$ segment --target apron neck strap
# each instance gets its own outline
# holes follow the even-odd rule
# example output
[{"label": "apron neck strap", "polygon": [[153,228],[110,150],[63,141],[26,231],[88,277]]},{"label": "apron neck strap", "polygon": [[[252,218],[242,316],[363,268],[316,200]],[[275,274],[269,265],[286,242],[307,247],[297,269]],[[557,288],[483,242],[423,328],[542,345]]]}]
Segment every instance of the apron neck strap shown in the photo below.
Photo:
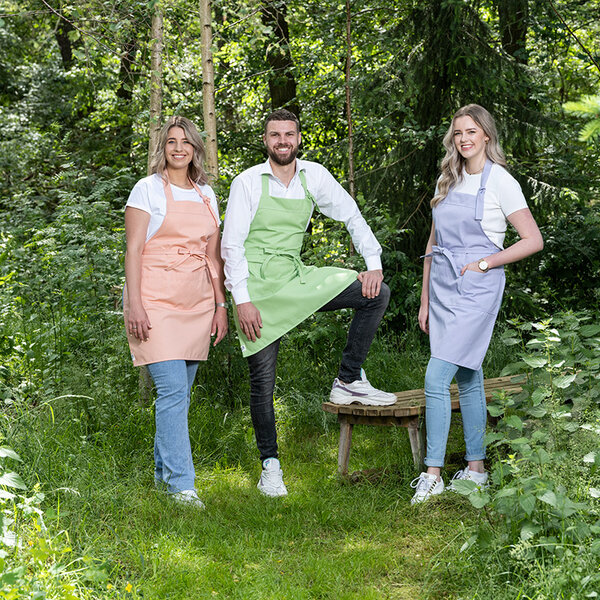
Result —
[{"label": "apron neck strap", "polygon": [[[188,177],[188,180],[201,199],[203,204],[205,205],[213,218],[218,229],[220,224],[216,215],[212,208],[210,200],[205,194],[203,194],[198,184]],[[174,203],[173,192],[172,194],[171,186],[167,172],[165,171],[162,175],[163,186],[168,205]]]},{"label": "apron neck strap", "polygon": [[316,203],[313,196],[309,190],[308,189],[306,181],[306,177],[305,172],[304,170],[300,170],[299,173],[299,178],[302,186],[305,193],[306,198],[310,200],[313,204],[317,204]]},{"label": "apron neck strap", "polygon": [[486,190],[486,186],[492,167],[494,163],[490,159],[486,159],[486,162],[481,176],[479,189],[476,196],[475,211],[475,220],[481,221],[483,217],[484,202],[484,198]]}]

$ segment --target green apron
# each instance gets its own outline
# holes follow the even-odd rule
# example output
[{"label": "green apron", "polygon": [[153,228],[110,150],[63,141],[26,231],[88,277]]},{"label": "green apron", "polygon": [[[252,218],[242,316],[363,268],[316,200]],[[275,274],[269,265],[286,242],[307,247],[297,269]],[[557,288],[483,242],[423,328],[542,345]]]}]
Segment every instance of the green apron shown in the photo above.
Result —
[{"label": "green apron", "polygon": [[302,199],[280,198],[271,196],[269,192],[269,174],[262,174],[262,192],[257,211],[251,224],[245,244],[245,255],[249,268],[248,289],[251,301],[260,311],[262,322],[261,337],[254,342],[249,341],[240,329],[236,310],[234,316],[243,356],[249,356],[261,350],[292,329],[327,303],[357,279],[357,271],[333,267],[317,267],[304,265],[300,259],[300,252],[306,227],[313,209],[313,198],[307,188],[304,170],[299,172],[299,177],[306,196]]}]

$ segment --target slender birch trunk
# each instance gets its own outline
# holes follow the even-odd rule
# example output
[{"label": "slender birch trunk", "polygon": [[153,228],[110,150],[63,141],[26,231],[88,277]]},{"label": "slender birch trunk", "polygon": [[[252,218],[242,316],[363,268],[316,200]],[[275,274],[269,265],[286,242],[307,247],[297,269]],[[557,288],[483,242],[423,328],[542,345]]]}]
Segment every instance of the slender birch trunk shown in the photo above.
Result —
[{"label": "slender birch trunk", "polygon": [[[162,99],[162,62],[163,40],[163,12],[159,2],[155,3],[152,19],[151,32],[151,67],[149,113],[149,140],[147,174],[151,175],[150,168],[151,161],[158,144],[158,139],[161,127]],[[151,400],[152,380],[148,370],[144,365],[139,371],[139,389],[141,402],[148,405]]]},{"label": "slender birch trunk", "polygon": [[204,126],[206,134],[206,170],[214,184],[218,179],[218,160],[217,129],[215,105],[215,96],[214,73],[212,55],[212,17],[210,0],[199,0],[202,30],[201,31],[201,46],[203,93],[203,110]]},{"label": "slender birch trunk", "polygon": [[148,148],[148,174],[150,174],[150,164],[154,153],[156,149],[161,125],[162,101],[162,62],[163,40],[163,12],[159,2],[156,2],[152,19],[151,42],[151,68],[150,91],[149,145]]},{"label": "slender birch trunk", "polygon": [[[349,193],[356,201],[355,186],[354,153],[353,144],[353,128],[351,104],[351,92],[350,85],[352,52],[351,37],[351,21],[350,0],[346,0],[346,40],[347,46],[345,76],[346,108],[348,125],[348,138],[349,186]],[[351,241],[350,246],[350,254],[354,254],[354,247]]]}]

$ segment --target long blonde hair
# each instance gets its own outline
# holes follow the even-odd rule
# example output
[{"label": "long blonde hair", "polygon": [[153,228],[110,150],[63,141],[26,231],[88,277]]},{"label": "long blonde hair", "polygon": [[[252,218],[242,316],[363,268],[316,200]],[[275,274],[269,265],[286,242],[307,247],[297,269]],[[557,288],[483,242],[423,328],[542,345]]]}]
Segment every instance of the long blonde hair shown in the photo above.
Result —
[{"label": "long blonde hair", "polygon": [[489,112],[481,106],[476,104],[469,104],[459,109],[454,115],[450,126],[443,139],[443,143],[446,153],[441,163],[441,177],[438,182],[438,192],[432,199],[430,203],[432,208],[441,202],[447,195],[451,187],[462,179],[464,166],[466,161],[457,150],[454,141],[454,124],[457,117],[470,116],[476,124],[481,127],[488,139],[485,149],[487,158],[499,165],[506,167],[506,158],[498,140],[497,129],[493,118]]},{"label": "long blonde hair", "polygon": [[150,167],[152,173],[157,173],[163,177],[167,164],[165,152],[166,145],[169,135],[169,131],[174,127],[179,127],[184,130],[186,138],[192,145],[194,149],[192,160],[188,166],[188,175],[191,180],[201,185],[205,184],[209,181],[203,166],[205,155],[205,148],[199,133],[194,123],[185,117],[177,116],[172,116],[167,121],[162,128],[160,132],[157,147],[152,159]]}]

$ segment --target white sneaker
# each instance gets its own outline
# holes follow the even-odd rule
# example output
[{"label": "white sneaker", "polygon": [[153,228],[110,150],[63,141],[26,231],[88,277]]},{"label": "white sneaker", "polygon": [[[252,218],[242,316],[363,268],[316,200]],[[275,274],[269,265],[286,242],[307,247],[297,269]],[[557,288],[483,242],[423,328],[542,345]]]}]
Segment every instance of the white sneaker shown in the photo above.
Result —
[{"label": "white sneaker", "polygon": [[421,503],[428,499],[432,496],[441,494],[445,490],[443,480],[438,481],[436,476],[422,472],[419,477],[414,479],[411,483],[410,486],[416,490],[414,495],[411,500],[411,504]]},{"label": "white sneaker", "polygon": [[489,487],[488,480],[488,472],[481,473],[474,471],[470,471],[468,465],[465,469],[457,471],[452,478],[450,483],[447,489],[451,491],[456,491],[456,489],[453,482],[457,480],[465,480],[472,481],[476,483],[479,489],[484,489]]},{"label": "white sneaker", "polygon": [[185,490],[175,493],[169,495],[174,501],[178,503],[196,507],[200,509],[204,509],[205,507],[204,503],[200,500],[195,489],[189,489],[189,490]]},{"label": "white sneaker", "polygon": [[282,478],[283,477],[283,473],[280,467],[280,461],[276,458],[268,458],[263,461],[263,468],[260,479],[257,486],[260,492],[269,497],[275,497],[286,496],[288,493]]},{"label": "white sneaker", "polygon": [[342,383],[337,377],[334,381],[330,395],[329,401],[335,404],[346,405],[356,402],[366,405],[387,406],[394,404],[397,400],[395,394],[382,391],[373,387],[366,378],[365,372],[361,368],[361,379],[348,384]]}]

